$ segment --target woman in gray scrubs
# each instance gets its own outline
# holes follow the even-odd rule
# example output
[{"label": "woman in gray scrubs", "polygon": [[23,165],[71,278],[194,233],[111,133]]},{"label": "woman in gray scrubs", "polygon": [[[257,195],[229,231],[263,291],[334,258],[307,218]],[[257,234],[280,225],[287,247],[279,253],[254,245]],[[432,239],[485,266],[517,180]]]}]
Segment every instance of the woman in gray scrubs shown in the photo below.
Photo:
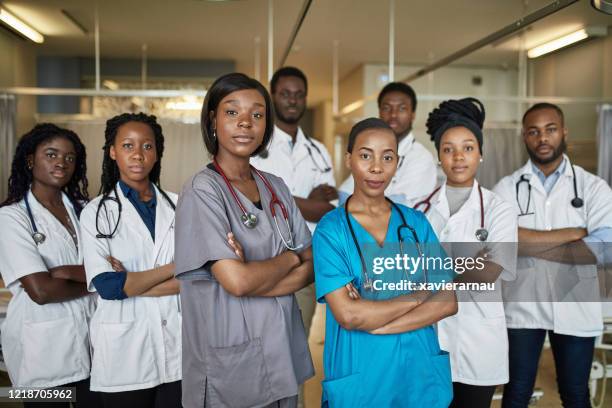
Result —
[{"label": "woman in gray scrubs", "polygon": [[300,313],[293,293],[313,282],[310,233],[288,189],[281,178],[256,170],[249,165],[249,159],[265,149],[273,130],[273,117],[269,94],[259,82],[244,75],[235,73],[219,77],[207,92],[202,111],[201,123],[204,142],[214,161],[194,175],[185,185],[178,202],[176,213],[176,274],[181,283],[183,327],[183,404],[185,408],[209,406],[238,407],[294,407],[297,403],[298,385],[313,376],[314,371]]}]

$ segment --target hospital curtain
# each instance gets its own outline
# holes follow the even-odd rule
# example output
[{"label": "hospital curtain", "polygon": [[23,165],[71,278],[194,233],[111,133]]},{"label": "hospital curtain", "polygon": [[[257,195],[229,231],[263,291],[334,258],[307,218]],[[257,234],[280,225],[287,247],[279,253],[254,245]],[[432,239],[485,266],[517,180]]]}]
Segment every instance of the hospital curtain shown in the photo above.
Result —
[{"label": "hospital curtain", "polygon": [[604,179],[610,185],[612,185],[612,105],[602,105],[598,107],[599,114],[597,131],[598,149],[598,175]]},{"label": "hospital curtain", "polygon": [[481,163],[477,177],[481,185],[486,188],[492,189],[499,180],[505,176],[510,174],[522,166],[526,160],[525,148],[518,128],[488,128],[484,130],[483,153],[483,163]]},{"label": "hospital curtain", "polygon": [[[162,171],[161,184],[164,190],[179,193],[183,185],[190,177],[207,164],[210,160],[203,144],[199,123],[186,123],[169,120],[160,120],[159,122],[162,127],[165,140],[164,153],[162,160]],[[101,168],[103,157],[103,153],[105,122],[98,119],[93,119],[89,121],[54,121],[59,126],[69,128],[77,133],[86,147],[87,153],[87,174],[89,181],[89,192],[91,197],[95,197],[98,193],[100,186]]]},{"label": "hospital curtain", "polygon": [[10,175],[11,164],[16,142],[16,103],[14,95],[4,94],[0,94],[0,201],[5,200],[7,193],[8,179]]}]

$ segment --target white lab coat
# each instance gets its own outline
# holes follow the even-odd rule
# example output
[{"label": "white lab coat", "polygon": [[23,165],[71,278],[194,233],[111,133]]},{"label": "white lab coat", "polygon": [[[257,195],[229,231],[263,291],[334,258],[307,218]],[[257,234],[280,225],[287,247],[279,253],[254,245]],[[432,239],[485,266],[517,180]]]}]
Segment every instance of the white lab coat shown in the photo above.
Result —
[{"label": "white lab coat", "polygon": [[[384,193],[394,201],[412,207],[418,202],[430,194],[434,189],[436,185],[437,175],[437,169],[432,154],[420,143],[416,141],[412,132],[411,132],[399,143],[398,150],[399,159],[397,172],[386,189]],[[349,195],[353,193],[354,189],[354,180],[351,174],[340,186],[339,190]]]},{"label": "white lab coat", "polygon": [[[335,186],[334,174],[332,169],[326,172],[322,171],[327,167],[332,167],[332,160],[325,146],[320,142],[312,138],[307,138],[300,127],[298,130],[295,145],[291,146],[291,136],[279,128],[275,126],[273,136],[268,147],[268,155],[265,159],[259,156],[251,158],[250,163],[259,170],[268,172],[282,178],[293,196],[301,198],[307,198],[312,190],[319,185],[324,184]],[[310,232],[314,231],[317,223],[307,222]],[[317,146],[321,154],[313,146]]]},{"label": "white lab coat", "polygon": [[[504,287],[504,299],[526,300],[506,303],[505,308],[508,328],[535,328],[551,330],[559,334],[589,337],[601,335],[603,328],[602,305],[597,302],[572,302],[576,298],[574,293],[579,293],[580,298],[599,299],[599,291],[596,265],[563,266],[557,263],[539,259],[522,257],[518,259],[516,282]],[[539,179],[533,171],[531,160],[513,174],[503,178],[493,190],[514,207],[519,227],[545,231],[555,229],[570,227],[586,228],[590,232],[603,227],[612,227],[612,191],[605,181],[578,166],[574,166],[576,177],[578,194],[584,201],[582,208],[574,208],[570,202],[574,197],[572,169],[568,157],[564,156],[566,163],[565,169],[548,195]],[[555,274],[563,268],[573,268],[573,272],[577,272],[579,281],[574,289],[561,301],[532,301],[539,299],[551,299]],[[522,174],[528,176],[531,187],[531,202],[527,211],[528,186],[526,182],[521,183],[517,199],[516,186]],[[534,212],[530,215],[520,215],[518,199],[524,212]]]},{"label": "white lab coat", "polygon": [[[46,235],[45,241],[37,246],[31,236],[33,232],[24,201],[0,208],[0,224],[2,228],[2,239],[0,243],[0,272],[5,283],[12,295],[7,312],[7,316],[1,327],[3,354],[13,386],[45,388],[62,385],[88,378],[90,370],[90,358],[88,324],[95,307],[95,295],[89,295],[69,301],[39,305],[32,300],[21,285],[18,279],[37,272],[44,272],[51,268],[64,265],[79,265],[84,262],[81,248],[77,249],[67,229],[28,191],[28,199],[38,231]],[[81,246],[81,236],[78,219],[68,197],[63,194],[63,202],[77,233],[77,240]]]},{"label": "white lab coat", "polygon": [[[91,323],[91,338],[93,350],[91,385],[92,391],[117,392],[151,388],[163,383],[181,380],[181,323],[180,300],[178,295],[158,297],[132,297],[122,300],[105,300],[100,298]],[[90,202],[83,211],[81,218],[84,248],[84,259],[89,290],[96,291],[91,279],[102,273],[114,270],[106,258],[110,255],[122,262],[127,271],[145,271],[174,261],[174,210],[156,188],[156,200],[155,243],[137,211],[117,185],[116,189],[123,208],[118,228],[113,239],[96,238],[96,212],[101,199],[101,195]],[[109,223],[103,206],[98,219],[100,231],[106,235],[112,230],[119,215],[116,203],[106,199]],[[171,200],[176,203],[177,194],[167,193]]]},{"label": "white lab coat", "polygon": [[474,232],[481,227],[481,207],[477,181],[475,181],[469,198],[457,212],[450,217],[449,205],[446,194],[446,184],[442,185],[436,196],[432,198],[432,206],[426,215],[437,234],[440,241],[444,243],[473,243],[463,247],[459,244],[459,250],[474,252],[462,256],[475,257],[478,250],[485,247],[489,249],[488,259],[503,267],[502,272],[495,283],[495,291],[484,292],[466,291],[456,293],[459,300],[458,313],[443,320],[438,323],[438,334],[441,348],[450,353],[452,376],[453,382],[482,386],[507,383],[509,378],[508,343],[501,289],[502,281],[515,279],[517,228],[517,224],[512,207],[491,191],[482,188],[484,211],[484,227],[489,233],[486,242],[479,242]]}]

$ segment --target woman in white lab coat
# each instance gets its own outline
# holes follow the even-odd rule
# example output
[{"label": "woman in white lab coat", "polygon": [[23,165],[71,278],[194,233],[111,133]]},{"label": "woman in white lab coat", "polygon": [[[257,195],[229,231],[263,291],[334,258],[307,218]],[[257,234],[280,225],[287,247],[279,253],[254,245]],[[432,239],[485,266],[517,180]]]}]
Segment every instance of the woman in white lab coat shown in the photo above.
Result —
[{"label": "woman in white lab coat", "polygon": [[489,408],[496,386],[508,382],[508,344],[503,305],[501,295],[501,280],[514,280],[516,260],[517,224],[511,206],[492,192],[482,187],[475,178],[482,156],[483,135],[482,128],[485,116],[484,106],[473,97],[460,100],[450,100],[444,102],[430,114],[427,123],[427,130],[435,144],[441,166],[446,176],[446,181],[430,198],[431,207],[426,215],[442,243],[452,243],[449,249],[455,256],[460,255],[472,257],[486,256],[482,270],[472,270],[463,274],[458,280],[483,283],[494,283],[494,290],[484,291],[458,291],[459,309],[457,314],[441,321],[438,325],[439,338],[441,347],[450,353],[454,396],[451,407]]},{"label": "woman in white lab coat", "polygon": [[97,291],[101,297],[91,323],[91,339],[93,351],[91,382],[92,390],[101,391],[104,407],[180,407],[181,391],[181,322],[177,282],[174,278],[174,209],[177,195],[162,191],[159,183],[164,142],[162,131],[154,116],[139,113],[119,115],[107,121],[105,140],[101,195],[90,202],[83,211],[82,222],[85,266],[89,291]]},{"label": "woman in white lab coat", "polygon": [[[5,320],[1,329],[3,354],[11,381],[13,386],[50,388],[59,386],[76,387],[76,406],[91,407],[100,406],[99,394],[89,391],[90,361],[88,323],[95,306],[94,298],[87,292],[78,217],[87,198],[86,159],[85,147],[74,132],[49,124],[39,124],[21,138],[14,156],[6,200],[0,204],[0,224],[3,228],[0,243],[0,271],[4,283],[12,295]],[[24,403],[25,406],[44,407],[45,403]]]}]

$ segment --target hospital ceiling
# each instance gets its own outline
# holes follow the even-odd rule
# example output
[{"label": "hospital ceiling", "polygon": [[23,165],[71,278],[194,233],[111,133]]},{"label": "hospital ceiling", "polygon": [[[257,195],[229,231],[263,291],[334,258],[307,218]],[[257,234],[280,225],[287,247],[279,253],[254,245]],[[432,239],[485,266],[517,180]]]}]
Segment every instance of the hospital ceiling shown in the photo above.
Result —
[{"label": "hospital ceiling", "polygon": [[[98,0],[101,57],[140,58],[142,44],[147,43],[148,58],[197,59],[230,59],[235,61],[237,69],[252,75],[254,71],[255,37],[261,38],[261,75],[266,76],[268,0],[208,1],[204,0]],[[302,67],[310,78],[310,104],[331,97],[333,40],[339,40],[339,71],[341,79],[363,63],[388,63],[388,40],[389,0],[314,0],[286,63]],[[553,0],[465,0],[419,1],[395,0],[396,64],[424,64],[448,55],[546,5]],[[5,7],[45,35],[45,43],[37,46],[39,55],[94,56],[94,0],[11,0],[2,2]],[[612,25],[612,17],[592,10],[587,0],[582,0],[536,23],[525,32],[525,45],[529,47],[588,25]],[[516,36],[484,48],[457,61],[461,65],[482,65],[512,68],[517,67],[519,42]],[[303,4],[303,0],[274,0],[274,58],[280,58]],[[85,33],[61,11],[66,10],[84,29]]]}]

